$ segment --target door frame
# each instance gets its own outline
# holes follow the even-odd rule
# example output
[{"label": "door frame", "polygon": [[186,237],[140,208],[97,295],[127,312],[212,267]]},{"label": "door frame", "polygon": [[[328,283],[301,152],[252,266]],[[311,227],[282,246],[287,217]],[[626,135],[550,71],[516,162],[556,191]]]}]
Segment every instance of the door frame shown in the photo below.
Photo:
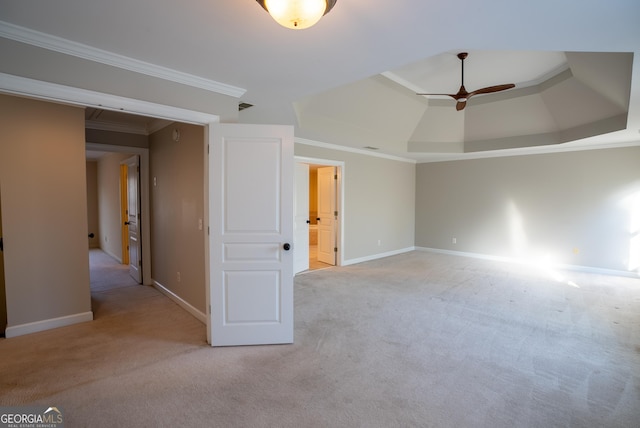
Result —
[{"label": "door frame", "polygon": [[[337,233],[336,240],[338,250],[336,257],[336,266],[340,266],[344,265],[344,196],[345,162],[325,159],[299,156],[294,156],[295,163],[303,163],[320,166],[332,166],[337,167],[337,171],[338,179],[336,193],[336,210],[338,211],[338,215],[336,233]],[[308,196],[308,188],[307,190],[307,198]]]},{"label": "door frame", "polygon": [[[214,114],[120,96],[17,76],[0,72],[0,93],[15,96],[80,107],[98,107],[102,109],[147,116],[178,122],[203,126],[205,131],[202,146],[204,154],[208,153],[209,131],[210,125],[220,122],[220,116]],[[141,234],[142,252],[147,255],[147,261],[143,265],[143,285],[153,285],[151,273],[150,218],[150,173],[149,152],[148,148],[98,144],[87,141],[85,150],[94,150],[123,152],[140,155],[140,173],[142,224]],[[209,223],[209,185],[208,157],[204,155],[204,218],[207,223],[202,226],[208,231]],[[205,292],[210,293],[209,237],[205,232],[202,244],[205,249]]]},{"label": "door frame", "polygon": [[141,252],[143,258],[142,275],[142,285],[153,285],[153,280],[151,274],[150,214],[150,182],[149,178],[150,174],[149,153],[149,149],[129,146],[120,146],[86,142],[85,146],[87,151],[98,151],[124,153],[132,155],[138,155],[140,159],[140,181],[139,185],[140,191],[141,228],[140,232]]}]

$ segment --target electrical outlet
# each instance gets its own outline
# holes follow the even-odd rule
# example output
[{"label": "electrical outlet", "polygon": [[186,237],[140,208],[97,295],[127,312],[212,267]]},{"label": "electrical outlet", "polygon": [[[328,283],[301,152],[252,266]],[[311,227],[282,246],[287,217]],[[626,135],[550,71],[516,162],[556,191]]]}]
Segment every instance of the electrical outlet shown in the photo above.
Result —
[{"label": "electrical outlet", "polygon": [[378,241],[377,245],[380,246],[381,246],[381,240],[378,240]]},{"label": "electrical outlet", "polygon": [[452,238],[452,244],[456,244],[457,242],[457,238],[453,237],[455,238]]},{"label": "electrical outlet", "polygon": [[177,272],[177,282],[181,282],[181,273],[179,272]]},{"label": "electrical outlet", "polygon": [[198,221],[198,230],[203,230],[203,221],[201,217]]}]

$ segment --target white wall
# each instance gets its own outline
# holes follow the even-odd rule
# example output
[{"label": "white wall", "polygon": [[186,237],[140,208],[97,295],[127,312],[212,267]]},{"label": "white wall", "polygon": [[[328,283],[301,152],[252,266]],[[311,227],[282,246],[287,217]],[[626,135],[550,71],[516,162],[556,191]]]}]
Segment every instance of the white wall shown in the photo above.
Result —
[{"label": "white wall", "polygon": [[534,261],[547,258],[556,263],[619,271],[633,269],[631,240],[635,235],[629,230],[633,215],[630,202],[640,203],[640,147],[621,148],[419,164],[417,168],[416,201],[416,246]]}]

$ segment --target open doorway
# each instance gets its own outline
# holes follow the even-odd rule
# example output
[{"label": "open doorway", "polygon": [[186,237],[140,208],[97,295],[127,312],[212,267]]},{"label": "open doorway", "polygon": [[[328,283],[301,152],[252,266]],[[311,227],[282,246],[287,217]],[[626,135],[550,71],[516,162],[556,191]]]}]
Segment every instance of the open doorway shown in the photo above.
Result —
[{"label": "open doorway", "polygon": [[294,272],[297,273],[327,268],[333,266],[340,265],[342,257],[341,244],[343,217],[342,209],[343,179],[343,163],[319,159],[303,158],[296,158],[295,223],[294,229],[295,261]]},{"label": "open doorway", "polygon": [[[126,285],[145,283],[145,275],[142,257],[150,257],[149,235],[145,236],[144,230],[149,218],[148,209],[148,189],[143,187],[148,180],[143,179],[148,168],[148,149],[140,149],[132,147],[114,146],[88,143],[86,151],[87,163],[87,207],[89,231],[89,267],[92,293],[96,287],[103,290],[111,286],[116,288]],[[135,229],[131,232],[129,212],[136,218]],[[134,257],[130,257],[131,240],[135,243]],[[136,180],[131,184],[131,175],[135,175]],[[131,203],[135,204],[133,210],[129,207]]]}]

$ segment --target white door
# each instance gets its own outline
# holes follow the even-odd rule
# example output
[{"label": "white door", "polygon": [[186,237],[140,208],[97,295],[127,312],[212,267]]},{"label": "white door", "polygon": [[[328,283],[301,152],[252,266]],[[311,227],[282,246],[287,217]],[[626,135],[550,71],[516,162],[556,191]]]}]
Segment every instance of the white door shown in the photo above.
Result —
[{"label": "white door", "polygon": [[293,235],[293,126],[223,124],[211,124],[210,129],[209,181],[210,253],[208,341],[213,346],[293,343],[293,252],[291,246]]},{"label": "white door", "polygon": [[140,238],[140,204],[139,167],[140,163],[138,155],[135,155],[124,161],[127,166],[127,216],[125,223],[128,227],[129,263],[129,273],[138,283],[142,283],[142,264]]},{"label": "white door", "polygon": [[294,274],[304,271],[309,269],[309,165],[304,163],[296,163],[295,168],[295,184],[294,207]]},{"label": "white door", "polygon": [[336,222],[337,218],[336,207],[336,196],[337,176],[336,167],[322,167],[317,170],[318,175],[317,180],[318,214],[318,238],[317,257],[319,261],[332,265],[336,265]]}]

